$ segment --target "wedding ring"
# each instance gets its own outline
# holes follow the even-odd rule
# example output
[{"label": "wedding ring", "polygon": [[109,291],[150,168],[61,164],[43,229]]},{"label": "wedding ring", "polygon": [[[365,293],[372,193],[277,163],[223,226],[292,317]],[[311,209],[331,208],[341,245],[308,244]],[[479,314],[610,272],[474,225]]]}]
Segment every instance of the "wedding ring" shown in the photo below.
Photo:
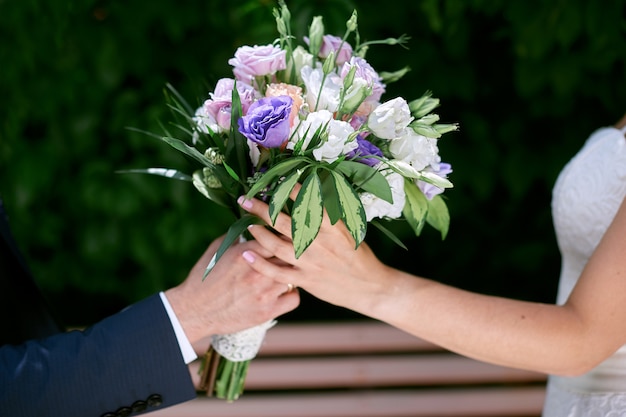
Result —
[{"label": "wedding ring", "polygon": [[287,285],[287,291],[286,291],[287,293],[292,292],[295,288],[295,286],[293,284],[289,283]]}]

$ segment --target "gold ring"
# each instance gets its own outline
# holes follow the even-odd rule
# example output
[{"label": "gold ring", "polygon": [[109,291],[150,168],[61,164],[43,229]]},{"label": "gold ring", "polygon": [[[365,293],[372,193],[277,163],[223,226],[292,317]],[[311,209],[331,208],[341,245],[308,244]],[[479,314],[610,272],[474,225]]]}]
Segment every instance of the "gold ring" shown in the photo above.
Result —
[{"label": "gold ring", "polygon": [[293,284],[289,283],[287,285],[287,291],[286,291],[287,293],[292,292],[295,288],[295,286]]}]

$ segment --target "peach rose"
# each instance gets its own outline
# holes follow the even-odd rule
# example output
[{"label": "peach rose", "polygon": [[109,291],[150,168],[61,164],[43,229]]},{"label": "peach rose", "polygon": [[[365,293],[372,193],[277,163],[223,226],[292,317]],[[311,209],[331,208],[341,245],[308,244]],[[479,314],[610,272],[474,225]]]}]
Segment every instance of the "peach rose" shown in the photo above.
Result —
[{"label": "peach rose", "polygon": [[289,96],[293,101],[291,112],[289,117],[290,127],[294,127],[294,121],[298,115],[299,110],[303,103],[302,88],[294,85],[283,83],[274,83],[268,85],[266,91],[266,97]]}]

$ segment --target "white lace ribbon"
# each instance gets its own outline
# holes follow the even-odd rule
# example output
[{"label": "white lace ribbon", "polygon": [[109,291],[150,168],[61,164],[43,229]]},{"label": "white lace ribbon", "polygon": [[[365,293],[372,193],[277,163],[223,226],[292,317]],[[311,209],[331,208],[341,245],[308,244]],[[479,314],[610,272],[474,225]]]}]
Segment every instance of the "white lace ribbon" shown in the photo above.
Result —
[{"label": "white lace ribbon", "polygon": [[276,320],[272,320],[242,331],[234,333],[222,335],[213,335],[211,344],[213,348],[223,357],[233,362],[240,362],[253,359],[257,355],[265,336],[267,330],[276,324]]}]

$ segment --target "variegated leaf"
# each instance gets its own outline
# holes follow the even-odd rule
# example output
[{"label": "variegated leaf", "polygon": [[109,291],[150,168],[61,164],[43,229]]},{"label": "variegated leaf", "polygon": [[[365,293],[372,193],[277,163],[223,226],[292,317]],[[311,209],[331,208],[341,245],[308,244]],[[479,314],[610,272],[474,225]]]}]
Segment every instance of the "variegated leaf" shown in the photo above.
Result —
[{"label": "variegated leaf", "polygon": [[405,218],[414,231],[416,235],[420,234],[425,222],[425,218],[428,210],[428,201],[421,191],[419,189],[416,184],[410,181],[404,181],[404,188],[406,196],[406,201],[403,210],[403,214]]},{"label": "variegated leaf", "polygon": [[321,194],[321,183],[316,171],[312,171],[303,182],[302,187],[298,194],[294,203],[292,215],[292,237],[295,253],[295,257],[298,258],[314,240],[318,233],[322,222],[323,214],[323,208]]},{"label": "variegated leaf", "polygon": [[357,194],[345,178],[340,174],[334,171],[331,171],[338,197],[344,223],[351,234],[355,241],[356,247],[358,247],[365,237],[367,229],[367,222],[364,208]]}]

